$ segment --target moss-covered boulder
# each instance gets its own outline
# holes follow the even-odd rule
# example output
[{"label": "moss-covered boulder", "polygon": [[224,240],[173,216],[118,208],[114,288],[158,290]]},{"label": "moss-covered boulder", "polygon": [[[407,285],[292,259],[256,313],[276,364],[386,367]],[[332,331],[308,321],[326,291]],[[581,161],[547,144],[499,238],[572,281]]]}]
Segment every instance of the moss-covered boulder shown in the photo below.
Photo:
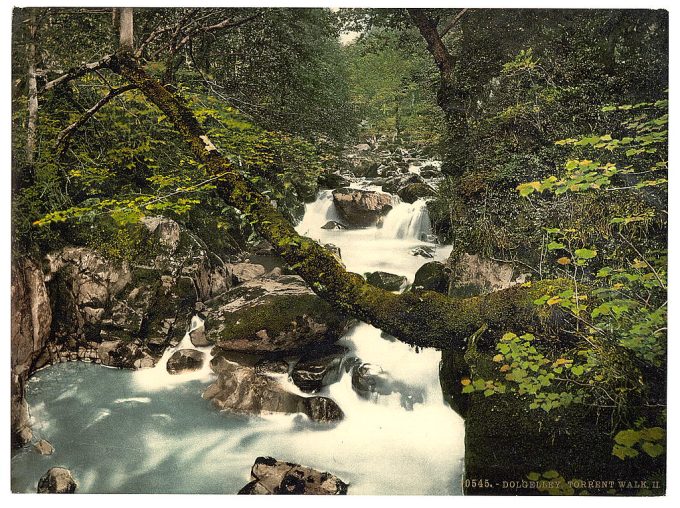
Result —
[{"label": "moss-covered boulder", "polygon": [[327,303],[314,294],[299,276],[271,274],[245,283],[207,302],[203,312],[205,319],[204,326],[207,341],[225,350],[265,354],[279,354],[304,351],[309,348],[331,343],[338,339],[346,329],[348,319],[338,313]]},{"label": "moss-covered boulder", "polygon": [[390,291],[397,291],[407,282],[407,278],[404,276],[394,274],[382,271],[374,271],[376,272],[366,273],[366,281],[377,287]]},{"label": "moss-covered boulder", "polygon": [[442,294],[448,294],[449,280],[451,271],[443,263],[436,261],[432,261],[426,263],[419,268],[414,277],[413,288],[418,289],[438,292]]},{"label": "moss-covered boulder", "polygon": [[425,183],[413,183],[405,186],[398,190],[397,194],[404,202],[413,203],[417,200],[422,198],[431,197],[436,194],[434,189]]}]

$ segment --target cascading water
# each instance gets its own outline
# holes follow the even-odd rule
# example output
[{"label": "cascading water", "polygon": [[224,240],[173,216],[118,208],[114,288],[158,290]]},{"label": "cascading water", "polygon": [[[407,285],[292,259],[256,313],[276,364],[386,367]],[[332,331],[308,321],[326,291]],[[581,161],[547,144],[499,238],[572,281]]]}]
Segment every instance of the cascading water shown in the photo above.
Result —
[{"label": "cascading water", "polygon": [[398,202],[388,214],[378,235],[384,238],[424,240],[432,234],[431,225],[427,208],[427,203],[424,199],[420,199],[411,204],[402,202]]},{"label": "cascading water", "polygon": [[[302,415],[249,416],[219,413],[200,396],[214,376],[207,368],[178,376],[167,374],[167,361],[176,350],[191,348],[209,353],[209,348],[193,348],[188,335],[175,347],[168,350],[153,369],[132,372],[81,363],[59,364],[37,373],[28,383],[27,390],[36,438],[46,438],[56,447],[53,456],[41,456],[25,446],[12,457],[12,491],[35,492],[38,479],[50,466],[67,466],[79,482],[79,492],[104,493],[235,493],[248,482],[250,468],[256,457],[267,455],[334,473],[350,484],[349,494],[460,494],[464,445],[464,422],[444,403],[438,377],[439,352],[426,348],[419,352],[367,324],[358,323],[338,343],[350,349],[345,361],[367,363],[382,382],[380,391],[366,398],[355,391],[349,373],[317,394],[333,398],[346,414],[342,421],[332,426],[315,424]],[[305,216],[297,228],[300,233],[340,247],[348,270],[360,273],[383,270],[412,278],[419,266],[430,259],[412,255],[412,248],[426,246],[434,249],[434,259],[444,260],[452,248],[421,241],[429,225],[424,203],[396,204],[382,227],[357,230],[321,230],[327,220],[339,220],[330,191],[322,191],[315,202],[307,205]],[[277,379],[286,389],[301,394],[285,374]],[[202,326],[196,317],[191,327]]]}]

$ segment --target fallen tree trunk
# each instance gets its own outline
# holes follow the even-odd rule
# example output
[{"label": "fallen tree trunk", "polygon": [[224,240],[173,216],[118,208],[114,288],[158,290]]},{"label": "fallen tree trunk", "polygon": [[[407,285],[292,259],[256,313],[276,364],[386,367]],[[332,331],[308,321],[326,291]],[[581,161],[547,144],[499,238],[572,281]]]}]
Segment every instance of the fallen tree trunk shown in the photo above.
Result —
[{"label": "fallen tree trunk", "polygon": [[516,287],[483,296],[461,299],[453,299],[434,292],[415,292],[395,294],[368,284],[360,275],[347,272],[334,255],[310,239],[299,235],[292,226],[274,207],[215,147],[190,110],[157,80],[150,76],[126,53],[112,58],[110,67],[134,85],[167,116],[188,143],[197,159],[207,166],[210,176],[219,176],[217,187],[222,198],[229,204],[249,215],[259,233],[268,240],[287,263],[309,284],[313,291],[344,313],[362,320],[413,345],[464,349],[467,338],[483,325],[492,330],[534,329],[540,320],[540,314],[532,302],[552,286],[557,293],[570,285],[568,280],[543,281],[530,287]]}]

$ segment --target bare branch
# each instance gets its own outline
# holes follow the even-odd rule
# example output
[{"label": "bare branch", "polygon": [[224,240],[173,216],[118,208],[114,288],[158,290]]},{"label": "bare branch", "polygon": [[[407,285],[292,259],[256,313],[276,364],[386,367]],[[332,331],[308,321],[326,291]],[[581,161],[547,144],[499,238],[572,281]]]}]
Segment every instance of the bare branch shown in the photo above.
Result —
[{"label": "bare branch", "polygon": [[135,84],[128,84],[119,88],[113,89],[104,97],[88,110],[76,121],[61,131],[57,137],[56,148],[61,152],[66,149],[68,140],[72,134],[89,120],[100,109],[115,97],[127,91],[137,88]]},{"label": "bare branch", "polygon": [[459,12],[458,12],[444,28],[441,32],[440,34],[440,38],[444,38],[447,33],[455,26],[460,19],[465,13],[465,12],[469,10],[468,8],[464,8]]},{"label": "bare branch", "polygon": [[109,67],[113,58],[113,54],[109,54],[102,58],[101,60],[84,64],[78,67],[73,68],[60,76],[48,82],[39,93],[44,93],[71,80],[76,79],[97,70]]}]

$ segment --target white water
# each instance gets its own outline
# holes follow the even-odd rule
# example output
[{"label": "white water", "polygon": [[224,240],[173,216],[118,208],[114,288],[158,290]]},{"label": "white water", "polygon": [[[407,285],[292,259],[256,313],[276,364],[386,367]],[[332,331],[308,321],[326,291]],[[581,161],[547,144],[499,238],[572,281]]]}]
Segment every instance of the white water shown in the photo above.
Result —
[{"label": "white water", "polygon": [[[332,243],[340,248],[342,259],[348,270],[361,274],[379,270],[405,276],[411,283],[418,268],[428,261],[446,261],[453,247],[434,244],[421,240],[432,232],[425,201],[419,200],[412,204],[404,203],[394,196],[395,205],[385,218],[383,228],[374,227],[362,229],[336,230],[325,230],[320,227],[332,220],[343,223],[333,203],[332,191],[325,190],[320,192],[315,202],[307,205],[304,217],[296,229],[301,234],[309,237],[323,244]],[[432,259],[412,255],[411,250],[420,246],[434,248]],[[374,190],[363,186],[367,190]]]},{"label": "white water", "polygon": [[[275,415],[252,417],[218,412],[199,396],[214,376],[207,366],[198,372],[176,375],[166,373],[167,360],[177,350],[187,348],[203,350],[209,359],[209,348],[193,348],[188,335],[174,348],[167,350],[154,369],[132,372],[79,363],[57,365],[35,375],[28,384],[27,395],[33,413],[35,438],[45,438],[55,446],[54,456],[41,456],[26,447],[12,458],[12,491],[35,492],[37,480],[49,467],[60,465],[70,468],[79,483],[79,492],[198,493],[236,493],[247,481],[254,458],[267,455],[331,472],[350,483],[349,494],[460,495],[464,446],[463,420],[444,403],[438,378],[439,352],[432,349],[416,350],[361,322],[338,341],[350,350],[349,356],[371,364],[387,382],[388,389],[365,400],[353,390],[349,373],[318,394],[335,399],[346,417],[336,425],[317,425],[302,415]],[[327,220],[338,220],[330,192],[322,192],[316,202],[308,205],[298,232],[338,245],[348,269],[358,272],[384,270],[412,278],[418,267],[430,259],[410,255],[413,246],[436,247],[435,259],[445,259],[451,247],[435,246],[416,239],[427,230],[426,209],[422,204],[398,204],[381,229],[328,231],[319,229]],[[277,378],[288,390],[300,393],[285,375]],[[192,329],[202,325],[198,319],[192,320]]]}]

